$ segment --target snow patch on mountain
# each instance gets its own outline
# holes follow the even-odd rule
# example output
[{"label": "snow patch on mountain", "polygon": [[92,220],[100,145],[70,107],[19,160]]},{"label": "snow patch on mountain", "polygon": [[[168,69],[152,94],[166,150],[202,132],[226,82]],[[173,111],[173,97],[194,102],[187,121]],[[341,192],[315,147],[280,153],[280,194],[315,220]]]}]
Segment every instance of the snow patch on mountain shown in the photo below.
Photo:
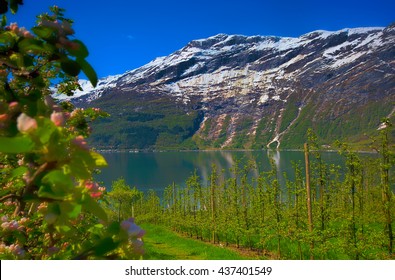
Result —
[{"label": "snow patch on mountain", "polygon": [[94,100],[100,97],[102,92],[106,89],[116,87],[116,81],[123,75],[113,75],[99,80],[97,86],[93,87],[90,81],[82,79],[78,81],[82,90],[76,90],[73,96],[68,96],[64,94],[55,93],[51,96],[57,100],[62,101],[74,99],[78,99],[83,97],[87,97],[87,100],[90,101]]}]

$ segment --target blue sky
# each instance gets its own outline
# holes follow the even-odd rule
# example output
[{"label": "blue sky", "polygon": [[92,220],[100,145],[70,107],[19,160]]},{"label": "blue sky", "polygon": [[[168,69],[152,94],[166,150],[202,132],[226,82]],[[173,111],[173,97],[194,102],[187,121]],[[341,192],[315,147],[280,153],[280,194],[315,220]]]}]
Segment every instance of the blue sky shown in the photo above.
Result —
[{"label": "blue sky", "polygon": [[136,68],[145,64],[159,56],[165,56],[183,47],[191,40],[205,38],[219,33],[251,35],[269,35],[295,37],[316,30],[326,30],[333,31],[345,28],[379,26],[387,26],[395,21],[395,0],[349,0],[320,1],[298,0],[266,0],[201,0],[197,1],[175,0],[147,0],[141,1],[119,0],[104,1],[100,0],[26,0],[16,16],[9,15],[9,20],[30,28],[34,23],[36,14],[48,11],[48,6],[57,5],[66,9],[66,16],[75,21],[76,38],[80,39],[89,47],[90,55],[88,59],[97,71],[99,77],[122,73]]}]

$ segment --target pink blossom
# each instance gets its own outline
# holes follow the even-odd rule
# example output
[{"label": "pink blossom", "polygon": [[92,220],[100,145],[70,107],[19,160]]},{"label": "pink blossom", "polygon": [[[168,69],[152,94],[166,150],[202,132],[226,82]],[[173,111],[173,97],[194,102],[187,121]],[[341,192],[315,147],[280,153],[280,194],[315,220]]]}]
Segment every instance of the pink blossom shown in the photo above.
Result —
[{"label": "pink blossom", "polygon": [[91,181],[87,181],[86,183],[85,181],[85,187],[89,190],[91,190],[95,188],[96,183]]},{"label": "pink blossom", "polygon": [[128,232],[129,237],[133,239],[140,238],[145,234],[145,231],[143,230],[138,226],[134,223],[134,218],[129,218],[129,219],[124,221],[121,223],[121,227]]},{"label": "pink blossom", "polygon": [[98,198],[103,194],[100,192],[93,192],[89,194],[91,195],[90,196],[93,198]]},{"label": "pink blossom", "polygon": [[7,121],[9,116],[6,114],[0,114],[0,121],[3,122]]},{"label": "pink blossom", "polygon": [[36,120],[30,117],[24,113],[21,113],[17,119],[17,127],[20,132],[24,133],[28,133],[37,129],[37,124]]},{"label": "pink blossom", "polygon": [[143,241],[139,239],[137,239],[132,241],[133,251],[134,253],[139,255],[143,255],[144,253],[143,245],[144,245]]},{"label": "pink blossom", "polygon": [[71,35],[75,33],[71,26],[70,22],[66,21],[63,21],[61,26],[66,34],[69,35]]},{"label": "pink blossom", "polygon": [[7,229],[9,228],[10,223],[8,222],[3,222],[1,225],[2,228],[6,230]]},{"label": "pink blossom", "polygon": [[69,112],[65,112],[64,115],[65,119],[69,119],[71,115]]},{"label": "pink blossom", "polygon": [[126,229],[128,228],[130,224],[134,223],[134,218],[132,217],[128,219],[123,221],[122,220],[121,227],[125,229]]},{"label": "pink blossom", "polygon": [[41,203],[40,203],[37,208],[39,212],[43,213],[47,208],[48,206],[49,205],[45,202]]},{"label": "pink blossom", "polygon": [[77,146],[80,148],[84,150],[89,150],[89,148],[86,141],[85,140],[83,136],[77,136],[72,142]]},{"label": "pink blossom", "polygon": [[77,109],[76,109],[72,111],[70,116],[72,117],[76,117],[77,116],[83,112],[83,108],[79,108]]},{"label": "pink blossom", "polygon": [[19,225],[17,221],[11,221],[9,225],[9,229],[12,230],[17,230],[19,227]]},{"label": "pink blossom", "polygon": [[19,32],[19,28],[17,24],[18,23],[11,23],[9,26],[9,30],[10,30],[16,33]]},{"label": "pink blossom", "polygon": [[12,244],[8,247],[11,252],[15,255],[20,257],[24,257],[25,255],[25,251],[20,245],[16,244]]},{"label": "pink blossom", "polygon": [[29,31],[26,30],[22,33],[23,37],[31,39],[35,38],[34,37]]},{"label": "pink blossom", "polygon": [[20,219],[22,220],[19,221],[20,224],[24,224],[28,222],[30,220],[28,218],[24,217]]},{"label": "pink blossom", "polygon": [[19,107],[19,103],[15,101],[11,102],[10,102],[8,106],[9,106],[9,110],[12,110]]},{"label": "pink blossom", "polygon": [[64,242],[61,247],[63,248],[61,249],[66,249],[70,244],[68,242]]},{"label": "pink blossom", "polygon": [[14,202],[7,200],[9,201],[5,201],[4,204],[6,206],[10,206],[14,205]]},{"label": "pink blossom", "polygon": [[[125,220],[126,221],[122,221],[121,226],[123,229],[128,230],[128,229],[130,225],[129,226],[130,223],[129,222]],[[3,228],[3,225],[2,226]],[[8,228],[8,225],[7,226]]]},{"label": "pink blossom", "polygon": [[55,112],[55,111],[51,114],[51,118],[50,116],[52,122],[57,126],[63,126],[65,120],[64,117],[63,113]]},{"label": "pink blossom", "polygon": [[58,30],[59,31],[61,30],[59,22],[57,21],[41,20],[42,21],[38,24],[41,26],[43,26]]},{"label": "pink blossom", "polygon": [[99,186],[99,184],[95,182],[90,181],[86,181],[85,183],[85,187],[89,190],[91,198],[99,198],[103,193],[103,188],[105,191],[105,188]]},{"label": "pink blossom", "polygon": [[17,221],[13,220],[9,222],[8,221],[4,221],[1,225],[1,226],[4,230],[8,230],[12,231],[17,230],[22,230],[23,228],[23,226],[19,225],[19,223]]}]

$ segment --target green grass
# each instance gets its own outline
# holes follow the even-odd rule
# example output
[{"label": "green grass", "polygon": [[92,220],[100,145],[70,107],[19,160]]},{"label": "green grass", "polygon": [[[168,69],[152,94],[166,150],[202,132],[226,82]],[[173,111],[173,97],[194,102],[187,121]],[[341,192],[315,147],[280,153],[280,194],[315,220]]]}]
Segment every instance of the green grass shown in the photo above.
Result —
[{"label": "green grass", "polygon": [[150,224],[142,224],[141,227],[146,230],[146,234],[144,237],[144,243],[145,253],[142,259],[149,260],[237,260],[246,259],[238,253],[227,248],[222,248],[218,246],[189,238],[181,236],[164,227]]}]

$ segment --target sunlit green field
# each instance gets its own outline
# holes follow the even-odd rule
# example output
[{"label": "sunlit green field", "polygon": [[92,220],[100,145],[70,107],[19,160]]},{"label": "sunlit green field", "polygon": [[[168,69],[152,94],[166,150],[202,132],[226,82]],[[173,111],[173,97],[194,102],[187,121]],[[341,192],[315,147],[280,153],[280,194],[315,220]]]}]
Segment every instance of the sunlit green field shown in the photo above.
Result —
[{"label": "sunlit green field", "polygon": [[200,241],[181,236],[163,227],[150,224],[144,224],[140,226],[145,229],[147,233],[144,237],[144,243],[145,253],[142,259],[151,260],[234,260],[247,259],[229,248],[224,248]]}]

